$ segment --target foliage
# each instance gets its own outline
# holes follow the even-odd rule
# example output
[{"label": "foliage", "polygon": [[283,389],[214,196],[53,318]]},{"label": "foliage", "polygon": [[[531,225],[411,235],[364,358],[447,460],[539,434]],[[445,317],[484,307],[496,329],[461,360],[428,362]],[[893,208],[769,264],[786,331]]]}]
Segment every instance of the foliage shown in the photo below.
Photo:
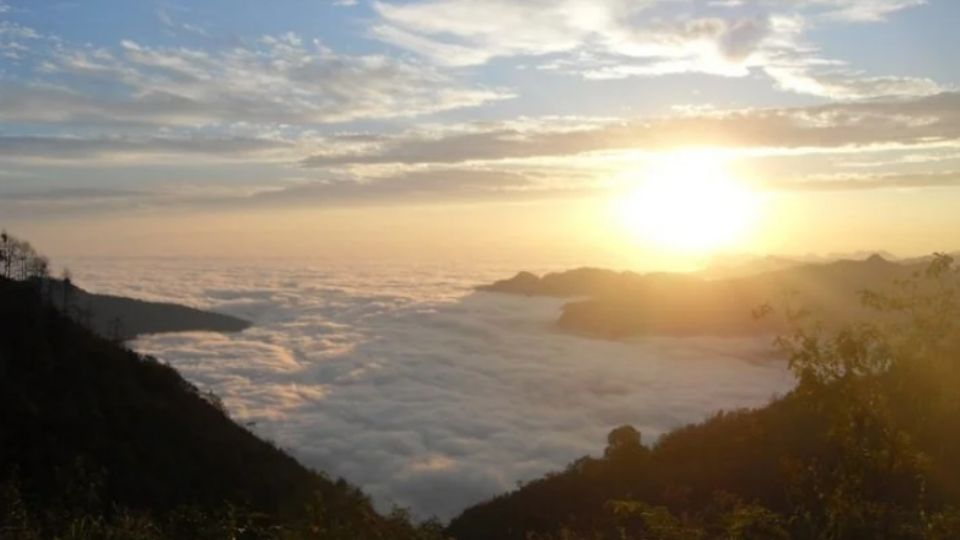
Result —
[{"label": "foliage", "polygon": [[438,539],[437,525],[415,526],[404,513],[380,516],[363,493],[341,480],[332,481],[303,467],[287,454],[233,422],[211,396],[184,380],[174,369],[150,357],[141,356],[95,334],[58,311],[35,284],[0,278],[0,538],[119,539],[294,539],[305,538],[360,539]]},{"label": "foliage", "polygon": [[793,538],[841,539],[852,538],[960,538],[960,520],[956,509],[960,499],[960,393],[960,272],[950,257],[936,254],[927,268],[885,290],[860,291],[861,300],[876,313],[870,320],[841,328],[829,328],[795,312],[788,312],[796,328],[777,340],[799,381],[796,390],[760,409],[720,412],[705,422],[669,432],[650,449],[639,446],[639,433],[627,426],[613,430],[603,459],[581,458],[564,471],[527,484],[523,488],[468,510],[452,522],[447,532],[462,540],[488,538],[514,539]]},{"label": "foliage", "polygon": [[47,258],[42,256],[27,242],[16,238],[3,231],[0,235],[0,277],[18,280],[25,280],[33,278],[42,278],[47,276],[49,272],[49,262]]}]

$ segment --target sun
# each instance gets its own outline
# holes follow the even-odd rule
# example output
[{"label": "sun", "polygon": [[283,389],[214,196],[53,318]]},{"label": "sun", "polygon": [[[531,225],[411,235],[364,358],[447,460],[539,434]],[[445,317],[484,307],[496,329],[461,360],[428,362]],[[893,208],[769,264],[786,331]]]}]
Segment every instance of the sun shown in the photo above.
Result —
[{"label": "sun", "polygon": [[623,227],[636,239],[650,242],[668,250],[686,252],[710,252],[729,247],[741,240],[755,223],[759,207],[759,195],[731,175],[724,160],[706,152],[681,152],[658,158],[645,170],[631,172],[626,179],[629,186],[615,201],[615,210]]}]

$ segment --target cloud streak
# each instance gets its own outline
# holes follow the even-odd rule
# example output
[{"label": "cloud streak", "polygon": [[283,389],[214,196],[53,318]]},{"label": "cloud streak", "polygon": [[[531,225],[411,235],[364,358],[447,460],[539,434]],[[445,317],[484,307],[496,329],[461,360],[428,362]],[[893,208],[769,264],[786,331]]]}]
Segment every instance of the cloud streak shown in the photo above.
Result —
[{"label": "cloud streak", "polygon": [[474,106],[511,97],[501,90],[465,87],[432,67],[376,55],[349,56],[336,53],[318,42],[306,43],[301,37],[290,33],[278,36],[264,36],[257,44],[218,51],[211,51],[177,47],[152,47],[129,40],[122,41],[118,50],[102,48],[54,46],[40,65],[40,77],[30,82],[0,81],[0,118],[7,121],[61,123],[72,122],[192,126],[246,122],[265,125],[287,124],[302,125],[346,122],[360,119],[409,117]]},{"label": "cloud streak", "polygon": [[849,191],[883,189],[914,189],[948,187],[960,187],[960,170],[935,173],[898,174],[862,175],[838,175],[794,181],[786,181],[777,183],[777,188],[783,190],[812,191]]},{"label": "cloud streak", "polygon": [[[163,164],[173,158],[198,163],[249,163],[255,160],[274,168],[285,179],[259,183],[256,190],[222,185],[184,191],[182,183],[166,189],[146,189],[119,197],[100,197],[94,206],[88,197],[68,198],[75,188],[92,188],[78,183],[54,201],[45,191],[22,188],[0,202],[0,208],[12,214],[65,211],[88,212],[137,207],[243,208],[261,206],[346,206],[464,201],[510,201],[609,194],[612,175],[661,153],[705,147],[743,161],[825,156],[819,166],[809,160],[803,168],[773,170],[757,181],[766,190],[848,190],[953,187],[949,154],[939,158],[929,153],[960,148],[960,92],[918,98],[830,104],[798,108],[692,111],[666,117],[619,120],[607,118],[547,117],[498,122],[479,122],[414,127],[394,134],[347,131],[329,135],[266,134],[261,137],[198,135],[85,137],[0,137],[0,157],[12,163],[87,163],[97,166],[126,162]],[[885,169],[869,175],[837,176],[836,164],[861,162],[869,154]],[[320,147],[324,153],[302,157]],[[886,156],[907,153],[903,159]]]},{"label": "cloud streak", "polygon": [[701,73],[729,77],[745,77],[759,69],[784,90],[836,99],[860,99],[872,97],[929,95],[945,89],[934,81],[923,78],[869,75],[848,67],[844,62],[820,57],[816,48],[803,39],[814,20],[852,23],[877,22],[898,11],[923,4],[923,0],[810,0],[788,3],[756,0],[722,4],[727,8],[715,16],[692,16],[684,3],[652,0],[633,2],[622,0],[579,1],[477,2],[470,0],[421,0],[403,3],[378,1],[373,5],[381,21],[369,31],[373,37],[446,66],[480,65],[501,57],[534,57],[539,68],[575,74],[591,79],[615,79],[639,76],[647,77],[683,73]]},{"label": "cloud streak", "polygon": [[0,136],[0,157],[17,159],[28,158],[41,158],[52,161],[65,160],[89,160],[123,156],[127,157],[200,155],[217,156],[225,158],[241,156],[247,158],[284,148],[288,148],[291,144],[278,140],[243,138],[211,137],[106,137],[24,136]]},{"label": "cloud streak", "polygon": [[915,144],[937,140],[953,140],[960,137],[960,93],[945,93],[914,99],[831,104],[801,108],[710,111],[672,117],[632,120],[553,119],[478,124],[443,130],[415,130],[395,136],[376,137],[360,147],[347,140],[341,147],[333,137],[326,153],[307,157],[303,163],[309,167],[351,164],[416,163],[450,163],[568,155],[613,150],[641,150],[654,151],[674,148],[703,146],[750,149],[840,148],[894,143]]}]

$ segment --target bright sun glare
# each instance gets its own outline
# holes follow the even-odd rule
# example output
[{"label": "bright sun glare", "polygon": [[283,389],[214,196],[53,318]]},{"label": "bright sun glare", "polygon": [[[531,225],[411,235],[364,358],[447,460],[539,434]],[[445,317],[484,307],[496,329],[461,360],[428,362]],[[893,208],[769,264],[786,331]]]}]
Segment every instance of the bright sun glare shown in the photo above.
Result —
[{"label": "bright sun glare", "polygon": [[631,235],[670,250],[688,252],[708,252],[730,246],[743,238],[755,222],[759,207],[759,195],[732,176],[723,160],[710,153],[674,153],[656,160],[649,168],[631,173],[628,181],[633,185],[616,200],[618,218]]}]

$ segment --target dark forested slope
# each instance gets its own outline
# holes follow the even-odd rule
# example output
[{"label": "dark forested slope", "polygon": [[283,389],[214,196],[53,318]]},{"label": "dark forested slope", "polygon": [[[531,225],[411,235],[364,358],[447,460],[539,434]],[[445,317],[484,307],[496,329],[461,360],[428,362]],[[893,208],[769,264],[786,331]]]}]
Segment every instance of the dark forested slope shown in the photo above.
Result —
[{"label": "dark forested slope", "polygon": [[234,332],[246,329],[251,323],[231,316],[209,312],[175,304],[150,302],[114,296],[93,294],[79,288],[70,280],[69,271],[64,270],[64,280],[50,278],[50,262],[28,242],[0,230],[0,278],[16,281],[33,282],[43,297],[44,301],[54,304],[64,313],[101,335],[118,341],[152,333],[195,331]]},{"label": "dark forested slope", "polygon": [[55,537],[69,531],[86,530],[80,537],[96,537],[109,527],[137,529],[136,538],[247,537],[328,538],[414,538],[420,534],[401,516],[388,519],[376,514],[365,496],[344,482],[332,482],[310,471],[270,443],[261,440],[231,420],[213,398],[186,382],[173,368],[134,353],[94,334],[44,301],[38,283],[0,280],[0,538]]},{"label": "dark forested slope", "polygon": [[[582,458],[564,470],[529,483],[516,490],[469,509],[451,523],[448,532],[460,540],[500,539],[505,540],[597,540],[719,538],[797,538],[801,539],[960,538],[960,353],[960,272],[949,257],[941,256],[888,293],[863,293],[864,307],[877,314],[870,320],[831,330],[811,321],[784,334],[779,340],[799,381],[797,389],[760,409],[719,413],[705,422],[670,432],[650,447],[641,444],[640,434],[627,425],[612,431],[603,458]],[[851,275],[842,264],[826,269],[845,279]],[[874,282],[849,280],[848,286],[857,290]]]},{"label": "dark forested slope", "polygon": [[227,315],[170,303],[152,302],[117,296],[90,293],[64,280],[45,279],[42,284],[51,301],[62,309],[65,305],[72,316],[82,321],[99,334],[117,340],[128,340],[144,334],[197,331],[226,332],[240,332],[251,325],[248,321]]}]

